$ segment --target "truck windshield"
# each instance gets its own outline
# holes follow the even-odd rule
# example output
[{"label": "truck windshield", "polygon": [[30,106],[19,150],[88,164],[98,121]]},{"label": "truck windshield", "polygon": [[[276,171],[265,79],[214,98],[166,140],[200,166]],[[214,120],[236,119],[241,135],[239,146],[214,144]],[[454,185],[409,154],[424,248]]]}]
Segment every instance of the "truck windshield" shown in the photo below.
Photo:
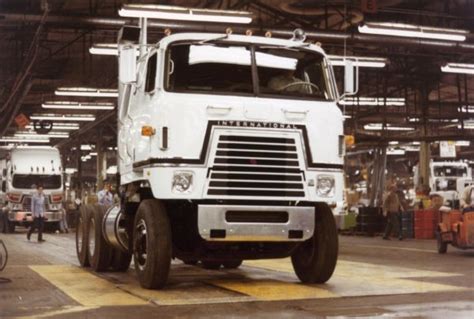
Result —
[{"label": "truck windshield", "polygon": [[166,81],[165,85],[167,90],[176,92],[221,93],[281,97],[292,97],[325,100],[333,99],[329,74],[325,60],[322,55],[312,51],[292,48],[258,45],[251,47],[235,44],[173,44],[168,50],[168,64]]},{"label": "truck windshield", "polygon": [[434,173],[435,177],[467,177],[467,169],[466,167],[454,166],[436,166],[438,167],[434,167]]},{"label": "truck windshield", "polygon": [[29,189],[33,188],[38,185],[42,185],[44,189],[57,189],[61,187],[61,175],[46,175],[28,174],[30,175],[24,174],[15,174],[13,177],[12,184],[14,188],[23,189]]}]

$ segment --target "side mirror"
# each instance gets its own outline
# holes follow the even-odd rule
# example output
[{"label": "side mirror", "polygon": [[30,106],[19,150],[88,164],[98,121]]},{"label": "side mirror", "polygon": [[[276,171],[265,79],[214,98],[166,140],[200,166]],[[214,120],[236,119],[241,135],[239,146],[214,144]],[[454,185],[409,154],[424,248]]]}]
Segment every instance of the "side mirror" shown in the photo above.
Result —
[{"label": "side mirror", "polygon": [[4,192],[5,194],[6,190],[6,181],[3,181],[1,186],[2,192]]},{"label": "side mirror", "polygon": [[136,50],[135,46],[131,45],[119,45],[119,82],[123,84],[130,84],[136,82],[137,74],[137,65]]},{"label": "side mirror", "polygon": [[354,65],[354,61],[350,60],[345,60],[344,73],[344,96],[353,95],[357,94],[358,88],[358,69],[359,68]]}]

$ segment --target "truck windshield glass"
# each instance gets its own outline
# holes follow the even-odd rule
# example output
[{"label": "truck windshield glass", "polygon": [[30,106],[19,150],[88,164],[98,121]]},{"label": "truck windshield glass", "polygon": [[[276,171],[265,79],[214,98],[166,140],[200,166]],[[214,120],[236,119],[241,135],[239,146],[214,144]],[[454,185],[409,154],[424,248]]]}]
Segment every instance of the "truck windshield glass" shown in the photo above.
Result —
[{"label": "truck windshield glass", "polygon": [[454,166],[437,166],[439,167],[434,167],[434,175],[437,177],[466,177],[467,175],[467,169],[466,167]]},{"label": "truck windshield glass", "polygon": [[23,189],[30,189],[38,185],[42,185],[44,189],[57,189],[61,187],[61,175],[44,175],[28,174],[30,175],[24,174],[14,174],[12,184],[14,188]]},{"label": "truck windshield glass", "polygon": [[210,92],[252,93],[252,88],[251,55],[249,50],[244,47],[234,47],[234,48],[206,45],[191,45],[173,45],[169,51],[169,66],[168,71],[169,75],[168,79],[167,88],[172,91],[183,92],[187,91]]},{"label": "truck windshield glass", "polygon": [[[330,88],[330,81],[324,58],[321,54],[305,50],[292,48],[269,46],[255,46],[254,58],[251,49],[241,44],[201,44],[172,44],[168,50],[168,75],[165,85],[168,91],[183,92],[200,92],[249,94],[278,97],[300,97],[323,100],[328,100],[333,98]],[[256,74],[252,78],[252,69],[257,70]],[[254,92],[254,87],[258,87],[258,92]],[[253,83],[255,79],[259,83]]]},{"label": "truck windshield glass", "polygon": [[331,95],[327,83],[329,83],[327,73],[325,69],[323,56],[316,53],[286,48],[263,47],[257,48],[256,55],[259,83],[259,89],[261,94],[266,94],[288,96],[303,96],[318,99],[329,100]]}]

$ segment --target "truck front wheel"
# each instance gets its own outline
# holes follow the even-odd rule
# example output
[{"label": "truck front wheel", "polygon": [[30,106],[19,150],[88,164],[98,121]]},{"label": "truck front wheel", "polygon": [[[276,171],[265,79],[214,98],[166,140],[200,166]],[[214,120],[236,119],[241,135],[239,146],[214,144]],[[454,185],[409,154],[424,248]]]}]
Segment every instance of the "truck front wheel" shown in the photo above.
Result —
[{"label": "truck front wheel", "polygon": [[170,222],[164,207],[158,200],[149,199],[141,202],[135,217],[133,241],[133,254],[136,273],[142,288],[155,289],[163,288],[167,281],[170,268],[172,253],[172,242]]},{"label": "truck front wheel", "polygon": [[291,257],[293,267],[298,278],[304,283],[323,283],[329,280],[333,273],[337,262],[338,252],[338,237],[336,224],[331,210],[325,203],[319,203],[315,205],[315,228],[313,237],[302,243],[296,250]]},{"label": "truck front wheel", "polygon": [[88,231],[89,227],[88,223],[89,217],[89,210],[87,206],[83,205],[80,208],[79,213],[77,218],[76,233],[76,251],[79,262],[82,267],[86,267],[90,266],[87,250],[88,250]]}]

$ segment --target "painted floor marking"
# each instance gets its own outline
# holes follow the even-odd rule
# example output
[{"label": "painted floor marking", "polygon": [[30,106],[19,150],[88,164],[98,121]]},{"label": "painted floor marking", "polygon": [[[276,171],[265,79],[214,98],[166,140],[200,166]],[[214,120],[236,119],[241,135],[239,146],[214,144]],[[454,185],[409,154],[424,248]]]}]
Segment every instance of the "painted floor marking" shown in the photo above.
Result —
[{"label": "painted floor marking", "polygon": [[87,307],[102,306],[146,305],[148,302],[142,299],[120,290],[114,284],[91,273],[83,269],[74,266],[62,265],[38,265],[29,267],[34,271],[61,290],[70,297],[82,305]]},{"label": "painted floor marking", "polygon": [[335,273],[328,283],[321,285],[306,285],[299,282],[294,273],[290,258],[282,259],[245,261],[241,269],[213,271],[181,264],[173,265],[169,284],[162,290],[149,290],[141,288],[133,272],[123,273],[105,273],[106,279],[101,278],[86,270],[73,266],[58,266],[54,265],[38,266],[29,266],[35,271],[60,289],[83,306],[108,306],[145,305],[151,303],[162,305],[210,304],[231,302],[270,301],[334,298],[377,295],[386,295],[466,290],[466,288],[430,282],[430,278],[459,276],[459,274],[422,270],[396,266],[377,265],[366,263],[339,260]]}]

